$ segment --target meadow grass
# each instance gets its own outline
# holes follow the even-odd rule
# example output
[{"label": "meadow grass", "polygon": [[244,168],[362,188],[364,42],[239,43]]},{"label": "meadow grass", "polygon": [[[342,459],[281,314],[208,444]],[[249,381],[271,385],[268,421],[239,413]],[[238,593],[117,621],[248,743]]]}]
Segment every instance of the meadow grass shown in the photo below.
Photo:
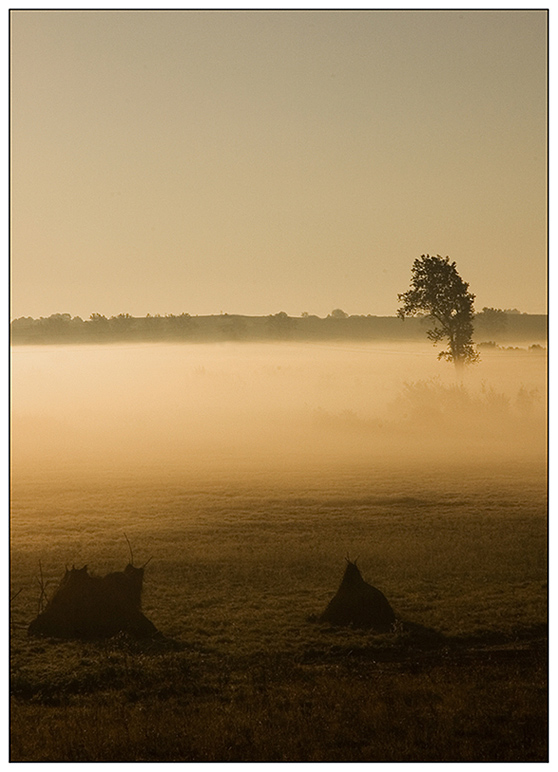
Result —
[{"label": "meadow grass", "polygon": [[[280,474],[254,476],[123,478],[111,486],[108,479],[19,478],[14,482],[12,506],[12,594],[19,592],[12,605],[11,759],[41,761],[541,761],[547,757],[546,647],[546,494],[544,470],[538,464],[488,468],[484,465],[408,472],[398,481],[392,469],[349,470],[332,475]],[[136,565],[154,557],[146,570],[143,610],[161,632],[161,639],[137,643],[122,636],[103,643],[28,639],[25,629],[37,612],[39,563],[50,594],[68,563],[100,573],[123,568],[128,559],[125,531],[133,544]],[[365,579],[384,591],[402,623],[390,634],[331,628],[314,621],[338,587],[347,553],[358,561]]]},{"label": "meadow grass", "polygon": [[[481,656],[462,658],[448,654],[434,662],[421,662],[420,657],[386,664],[348,651],[317,664],[301,662],[286,655],[251,658],[250,662],[209,660],[202,664],[192,653],[154,656],[139,668],[124,660],[133,656],[120,654],[110,670],[110,679],[100,680],[95,690],[85,682],[83,691],[52,694],[36,700],[15,698],[12,710],[12,760],[54,761],[463,761],[543,761],[546,744],[544,657],[501,661]],[[109,655],[97,654],[100,661]]]}]

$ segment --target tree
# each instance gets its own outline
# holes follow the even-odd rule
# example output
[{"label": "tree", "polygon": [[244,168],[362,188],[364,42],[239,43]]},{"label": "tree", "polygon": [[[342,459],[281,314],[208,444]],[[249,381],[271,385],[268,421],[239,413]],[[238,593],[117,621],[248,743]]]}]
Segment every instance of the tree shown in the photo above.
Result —
[{"label": "tree", "polygon": [[449,257],[431,256],[427,254],[414,261],[412,270],[411,289],[397,296],[402,305],[396,314],[400,317],[424,315],[434,322],[434,327],[427,331],[427,337],[435,343],[447,339],[449,345],[448,349],[439,353],[438,358],[453,361],[458,371],[465,364],[477,362],[479,358],[472,341],[474,312],[473,303],[476,296],[467,291],[469,286],[459,275],[455,262],[450,262]]},{"label": "tree", "polygon": [[273,337],[284,339],[291,338],[295,322],[295,320],[288,316],[287,312],[281,311],[276,314],[267,316],[267,327]]},{"label": "tree", "polygon": [[480,313],[476,314],[475,323],[488,332],[500,333],[505,331],[507,326],[507,313],[501,309],[484,307]]}]

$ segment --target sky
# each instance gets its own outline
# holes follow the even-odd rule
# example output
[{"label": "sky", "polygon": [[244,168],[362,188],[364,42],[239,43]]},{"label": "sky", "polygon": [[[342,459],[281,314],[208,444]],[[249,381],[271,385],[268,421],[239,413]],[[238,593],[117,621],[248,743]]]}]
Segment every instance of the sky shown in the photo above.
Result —
[{"label": "sky", "polygon": [[11,11],[11,316],[118,314],[238,314],[307,313],[325,316],[337,307],[350,314],[395,315],[398,294],[408,290],[413,260],[424,253],[449,255],[476,297],[475,307],[517,308],[526,313],[547,312],[547,19],[545,11],[109,11]]}]

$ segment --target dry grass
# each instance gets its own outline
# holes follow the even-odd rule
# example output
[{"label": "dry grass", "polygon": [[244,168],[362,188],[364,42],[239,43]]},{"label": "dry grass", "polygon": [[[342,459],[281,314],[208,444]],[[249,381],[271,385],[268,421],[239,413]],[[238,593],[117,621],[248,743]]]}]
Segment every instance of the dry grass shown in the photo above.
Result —
[{"label": "dry grass", "polygon": [[[232,475],[226,479],[180,478],[106,481],[35,479],[14,484],[12,523],[12,595],[21,590],[12,608],[12,760],[39,761],[375,761],[538,761],[546,759],[546,495],[544,469],[536,466],[472,466],[408,472],[399,484],[391,470],[376,468],[366,475],[352,469],[318,477]],[[146,573],[143,609],[166,638],[151,644],[135,644],[124,638],[103,643],[57,642],[27,639],[26,627],[36,613],[38,560],[49,592],[67,564],[84,565],[99,573],[124,567],[128,554],[123,532],[129,534],[139,563],[154,555]],[[399,617],[412,623],[390,635],[330,629],[308,620],[324,609],[341,579],[345,553],[358,557],[364,578],[384,591]]]},{"label": "dry grass", "polygon": [[539,761],[545,758],[546,730],[545,653],[524,650],[523,655],[502,656],[502,650],[481,654],[458,650],[427,656],[415,650],[413,655],[386,662],[374,658],[369,650],[354,651],[341,647],[334,653],[305,662],[286,654],[243,659],[203,657],[199,650],[156,655],[99,654],[97,683],[82,679],[81,692],[74,682],[28,699],[14,698],[12,709],[12,760],[73,761],[485,761]]}]

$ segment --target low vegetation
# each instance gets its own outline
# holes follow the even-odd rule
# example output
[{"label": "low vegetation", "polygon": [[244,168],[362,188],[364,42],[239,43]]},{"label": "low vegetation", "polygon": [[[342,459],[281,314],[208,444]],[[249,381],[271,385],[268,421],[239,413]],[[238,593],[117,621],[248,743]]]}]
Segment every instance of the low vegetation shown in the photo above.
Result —
[{"label": "low vegetation", "polygon": [[[491,469],[486,466],[405,477],[398,485],[385,469],[367,477],[354,474],[316,479],[235,477],[119,481],[118,486],[99,480],[18,481],[13,493],[12,564],[12,603],[11,758],[15,761],[544,761],[547,757],[546,552],[545,480],[541,466]],[[126,559],[125,530],[137,550],[155,556],[145,571],[143,611],[163,635],[141,642],[122,635],[101,641],[80,642],[27,637],[27,627],[37,612],[39,560],[47,596],[72,562],[103,574]],[[316,621],[336,592],[345,569],[344,554],[357,555],[363,578],[385,594],[399,621],[386,633],[332,626]]]},{"label": "low vegetation", "polygon": [[[546,720],[545,655],[543,649],[499,648],[447,648],[426,652],[414,647],[398,652],[344,632],[320,648],[298,652],[260,653],[247,659],[233,654],[221,659],[211,649],[187,648],[183,651],[145,650],[121,640],[99,645],[44,644],[51,648],[49,660],[58,662],[41,681],[37,675],[15,678],[12,708],[12,760],[69,761],[543,761],[546,755]],[[68,674],[68,658],[76,670]]]}]

